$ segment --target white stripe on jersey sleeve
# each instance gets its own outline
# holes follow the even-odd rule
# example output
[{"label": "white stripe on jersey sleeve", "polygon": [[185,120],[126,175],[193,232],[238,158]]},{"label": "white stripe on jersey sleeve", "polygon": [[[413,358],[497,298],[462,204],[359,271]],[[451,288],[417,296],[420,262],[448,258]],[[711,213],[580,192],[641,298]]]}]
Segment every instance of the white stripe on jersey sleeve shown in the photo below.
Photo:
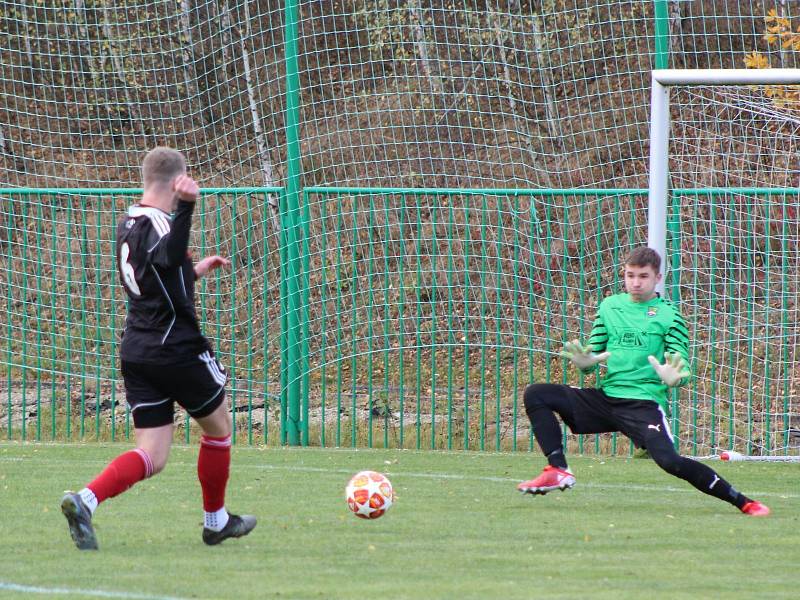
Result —
[{"label": "white stripe on jersey sleeve", "polygon": [[157,234],[161,238],[170,233],[171,225],[169,216],[164,212],[156,208],[139,206],[129,206],[128,215],[134,218],[144,216],[149,218]]},{"label": "white stripe on jersey sleeve", "polygon": [[168,219],[164,216],[159,214],[150,216],[151,221],[160,238],[168,234],[170,230],[170,225]]}]

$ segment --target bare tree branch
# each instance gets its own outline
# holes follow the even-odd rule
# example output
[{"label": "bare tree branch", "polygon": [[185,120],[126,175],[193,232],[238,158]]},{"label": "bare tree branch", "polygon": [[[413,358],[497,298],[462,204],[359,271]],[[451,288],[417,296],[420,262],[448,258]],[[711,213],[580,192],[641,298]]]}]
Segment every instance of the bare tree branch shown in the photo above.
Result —
[{"label": "bare tree branch", "polygon": [[115,52],[115,39],[110,20],[110,13],[112,9],[107,6],[103,10],[103,28],[104,34],[108,42],[109,53],[119,86],[122,88],[126,104],[126,109],[130,118],[135,124],[142,136],[150,143],[151,132],[145,123],[138,108],[138,104],[131,95],[125,66],[124,59]]},{"label": "bare tree branch", "polygon": [[[254,134],[256,141],[264,185],[268,187],[275,187],[274,170],[270,157],[265,134],[263,130],[258,106],[257,91],[253,81],[250,57],[247,42],[251,36],[250,21],[249,0],[245,0],[243,4],[244,14],[244,32],[239,28],[240,47]],[[272,209],[273,225],[276,231],[281,230],[278,218],[278,201],[274,194],[269,194],[268,202]]]},{"label": "bare tree branch", "polygon": [[420,62],[423,71],[428,79],[431,90],[437,95],[441,95],[443,88],[441,78],[433,73],[429,56],[428,47],[424,29],[425,25],[425,14],[419,3],[419,0],[411,0],[408,5],[408,9],[414,18],[413,26],[415,38],[415,46]]}]

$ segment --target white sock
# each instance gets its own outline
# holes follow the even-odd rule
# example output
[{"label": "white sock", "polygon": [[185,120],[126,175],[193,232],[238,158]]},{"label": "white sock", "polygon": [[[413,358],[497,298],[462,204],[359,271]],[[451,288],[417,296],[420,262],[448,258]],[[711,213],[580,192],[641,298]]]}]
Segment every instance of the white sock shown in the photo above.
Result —
[{"label": "white sock", "polygon": [[98,505],[98,501],[94,493],[88,488],[84,488],[78,493],[81,498],[83,502],[90,511],[90,513],[94,513]]},{"label": "white sock", "polygon": [[204,527],[213,531],[220,531],[224,528],[228,521],[229,515],[224,507],[216,511],[210,512],[204,512]]}]

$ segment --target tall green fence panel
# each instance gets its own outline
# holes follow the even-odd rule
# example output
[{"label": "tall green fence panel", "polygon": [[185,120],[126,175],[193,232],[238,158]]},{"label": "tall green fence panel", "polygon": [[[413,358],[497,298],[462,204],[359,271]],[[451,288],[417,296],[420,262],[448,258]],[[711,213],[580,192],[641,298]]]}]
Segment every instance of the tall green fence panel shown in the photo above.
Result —
[{"label": "tall green fence panel", "polygon": [[[307,383],[309,440],[320,445],[503,450],[531,448],[533,442],[522,402],[522,392],[527,383],[546,381],[579,382],[559,354],[564,340],[586,336],[599,300],[620,288],[619,263],[626,250],[646,239],[646,195],[643,191],[574,190],[569,193],[549,190],[345,189],[310,188],[305,190],[309,222],[307,269],[309,342]],[[607,451],[616,440],[578,439],[577,444]]]},{"label": "tall green fence panel", "polygon": [[724,190],[674,190],[671,235],[668,245],[672,261],[669,288],[691,326],[694,379],[675,404],[675,425],[679,427],[683,450],[695,454],[708,454],[717,449],[732,449],[746,454],[767,455],[797,454],[800,449],[800,415],[798,353],[800,346],[800,312],[797,301],[800,290],[799,189],[762,191],[729,188]]},{"label": "tall green fence panel", "polygon": [[[0,190],[3,221],[0,230],[0,287],[5,293],[5,307],[0,313],[0,346],[2,355],[3,379],[0,418],[6,438],[39,440],[116,439],[129,437],[131,424],[118,371],[119,335],[124,325],[125,296],[117,277],[114,240],[117,220],[139,195],[137,190]],[[206,334],[229,373],[228,395],[233,406],[237,432],[249,443],[268,441],[275,424],[280,389],[280,220],[267,200],[282,193],[279,189],[205,191],[198,203],[190,250],[196,259],[213,253],[231,257],[232,269],[220,270],[197,282],[198,314]],[[189,435],[184,421],[178,423]]]}]

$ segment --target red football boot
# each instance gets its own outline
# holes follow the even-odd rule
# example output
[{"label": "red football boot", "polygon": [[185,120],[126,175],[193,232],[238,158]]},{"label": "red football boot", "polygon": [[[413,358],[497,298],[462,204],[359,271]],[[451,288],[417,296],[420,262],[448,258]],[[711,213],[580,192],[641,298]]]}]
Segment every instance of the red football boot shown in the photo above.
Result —
[{"label": "red football boot", "polygon": [[516,488],[523,493],[536,494],[545,494],[551,491],[558,489],[562,491],[575,485],[576,479],[569,469],[562,469],[548,465],[539,476],[531,480],[520,483]]},{"label": "red football boot", "polygon": [[751,501],[742,506],[741,511],[745,514],[752,516],[768,516],[770,513],[770,509],[765,505],[757,501]]}]

